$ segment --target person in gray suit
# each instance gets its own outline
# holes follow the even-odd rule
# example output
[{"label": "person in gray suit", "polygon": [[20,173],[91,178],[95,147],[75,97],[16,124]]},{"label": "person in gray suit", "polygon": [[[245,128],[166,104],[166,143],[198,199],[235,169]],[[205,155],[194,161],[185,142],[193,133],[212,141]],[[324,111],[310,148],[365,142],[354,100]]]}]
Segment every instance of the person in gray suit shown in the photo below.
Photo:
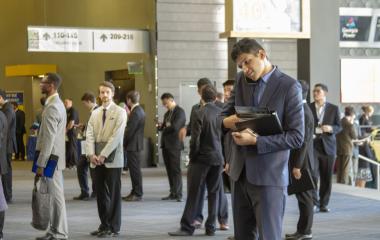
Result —
[{"label": "person in gray suit", "polygon": [[52,178],[47,178],[48,188],[50,199],[50,228],[44,236],[35,238],[38,240],[49,240],[68,239],[68,228],[65,202],[62,170],[65,170],[65,139],[66,117],[66,110],[59,96],[58,91],[62,81],[61,77],[55,73],[47,73],[40,83],[41,92],[47,96],[45,107],[42,113],[42,119],[36,145],[36,152],[39,152],[37,163],[38,168],[36,173],[36,177],[43,176],[44,169],[47,165],[48,161],[52,155],[58,156],[58,163]]},{"label": "person in gray suit", "polygon": [[[3,112],[0,111],[0,174],[1,176],[7,173],[8,168],[7,155],[6,147],[7,145],[7,140],[8,128],[7,119]],[[6,199],[5,198],[1,181],[1,177],[0,180],[0,240],[3,240],[3,230],[5,219],[5,211],[7,207]]]},{"label": "person in gray suit", "polygon": [[89,120],[86,133],[86,153],[91,163],[91,168],[94,168],[95,176],[95,183],[97,194],[97,202],[98,212],[101,223],[97,230],[90,233],[92,236],[96,236],[100,238],[113,237],[118,237],[121,225],[121,174],[124,163],[123,140],[127,119],[127,115],[125,110],[114,103],[113,98],[115,91],[114,86],[109,82],[104,82],[99,85],[99,97],[102,101],[102,105],[93,111]]},{"label": "person in gray suit", "polygon": [[234,45],[231,53],[231,57],[242,71],[237,74],[235,86],[230,98],[222,113],[224,130],[235,129],[235,125],[240,119],[236,116],[235,106],[250,106],[270,109],[276,111],[284,131],[280,134],[265,136],[257,136],[246,130],[232,133],[234,141],[239,146],[236,158],[231,159],[229,173],[230,177],[234,181],[233,200],[234,230],[235,238],[239,240],[250,240],[258,238],[256,231],[258,233],[260,240],[281,240],[282,226],[287,193],[286,189],[289,181],[288,162],[290,149],[300,148],[304,138],[304,118],[301,86],[296,80],[281,72],[278,67],[271,64],[264,49],[255,39],[243,38]]}]

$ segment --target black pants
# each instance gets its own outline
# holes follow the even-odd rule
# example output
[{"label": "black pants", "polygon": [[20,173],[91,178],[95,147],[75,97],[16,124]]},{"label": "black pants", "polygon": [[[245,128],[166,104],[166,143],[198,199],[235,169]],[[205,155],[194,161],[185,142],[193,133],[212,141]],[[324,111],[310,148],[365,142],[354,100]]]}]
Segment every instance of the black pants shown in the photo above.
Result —
[{"label": "black pants", "polygon": [[7,160],[8,166],[7,173],[2,175],[1,174],[3,189],[6,201],[8,202],[12,200],[12,165],[11,167],[12,154],[7,154]]},{"label": "black pants", "polygon": [[300,214],[299,219],[297,225],[297,232],[298,232],[302,234],[311,234],[312,232],[313,219],[314,211],[313,207],[314,207],[312,195],[312,194],[313,189],[308,191],[296,194],[296,197],[298,201],[299,212]]},{"label": "black pants", "polygon": [[170,189],[170,194],[175,197],[178,198],[182,198],[182,179],[180,161],[180,156],[181,150],[177,149],[171,149],[163,148],[162,151],[164,161],[168,177]]},{"label": "black pants", "polygon": [[104,165],[95,167],[95,179],[97,194],[97,201],[98,213],[100,218],[101,224],[98,229],[105,230],[109,230],[116,233],[120,231],[121,223],[121,168],[106,168]]},{"label": "black pants", "polygon": [[[85,155],[81,155],[77,165],[77,173],[78,181],[80,186],[81,192],[81,194],[86,195],[90,195],[88,183],[88,172],[90,164],[88,161],[86,156]],[[90,174],[92,182],[92,191],[95,195],[96,194],[96,190],[94,176],[94,171],[96,171],[92,168],[90,168]]]},{"label": "black pants", "polygon": [[[329,203],[330,198],[332,189],[332,182],[333,168],[335,160],[335,156],[330,156],[325,153],[324,154],[324,150],[322,150],[317,147],[315,147],[314,156],[315,154],[315,160],[317,161],[318,165],[318,170],[320,182],[319,191],[319,199],[318,201],[317,190],[314,190],[313,195],[314,206],[315,205],[321,207],[327,207]],[[313,179],[316,184],[318,183],[318,179],[315,178]]]},{"label": "black pants", "polygon": [[133,194],[139,197],[142,197],[143,195],[142,176],[140,162],[139,155],[140,157],[140,152],[134,151],[127,151],[127,160],[128,158],[127,164],[129,171],[131,179],[132,187],[131,194]]},{"label": "black pants", "polygon": [[195,229],[192,224],[195,218],[195,215],[198,208],[199,198],[201,194],[202,189],[202,185],[206,184],[208,193],[208,217],[206,221],[205,226],[206,230],[209,231],[214,232],[216,228],[215,224],[217,216],[217,201],[219,189],[221,188],[221,165],[213,166],[207,165],[200,163],[190,163],[188,173],[192,174],[188,178],[188,183],[189,185],[187,198],[185,208],[181,220],[181,229],[188,232],[192,234]]},{"label": "black pants", "polygon": [[24,134],[16,133],[17,150],[16,155],[15,153],[15,158],[18,159],[21,157],[22,160],[26,159],[25,158],[25,146],[23,138]]},{"label": "black pants", "polygon": [[3,231],[5,219],[5,211],[0,211],[0,238],[3,238]]}]

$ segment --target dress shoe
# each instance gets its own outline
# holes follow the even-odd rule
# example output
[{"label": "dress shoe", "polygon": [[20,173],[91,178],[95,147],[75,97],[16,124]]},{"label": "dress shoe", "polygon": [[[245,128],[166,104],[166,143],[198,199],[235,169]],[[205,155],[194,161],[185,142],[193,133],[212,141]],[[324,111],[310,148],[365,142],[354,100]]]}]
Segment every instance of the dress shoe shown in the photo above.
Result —
[{"label": "dress shoe", "polygon": [[193,221],[192,226],[196,229],[200,229],[202,227],[202,223],[200,221],[196,220],[194,220],[194,223]]},{"label": "dress shoe", "polygon": [[289,234],[287,234],[285,239],[288,240],[311,240],[312,238],[312,234],[307,234],[296,233],[292,234],[287,235]]},{"label": "dress shoe", "polygon": [[47,234],[41,237],[38,237],[34,240],[51,240],[53,236],[49,235],[51,234]]},{"label": "dress shoe", "polygon": [[229,229],[229,228],[228,224],[220,224],[220,228],[218,228],[222,231],[230,230]]},{"label": "dress shoe", "polygon": [[183,202],[183,201],[182,197],[179,197],[175,198],[176,202]]},{"label": "dress shoe", "polygon": [[94,192],[92,192],[90,196],[91,199],[96,199],[96,193]]},{"label": "dress shoe", "polygon": [[163,200],[173,200],[177,198],[171,194],[170,194],[167,196],[160,199]]},{"label": "dress shoe", "polygon": [[88,201],[90,198],[89,194],[81,194],[78,196],[73,198],[73,200],[77,200]]},{"label": "dress shoe", "polygon": [[178,230],[174,232],[169,232],[167,233],[171,236],[191,236],[192,234],[192,233],[185,231],[181,229]]},{"label": "dress shoe", "polygon": [[103,234],[104,232],[108,232],[108,230],[105,230],[100,229],[90,232],[90,235],[93,236],[98,236],[99,234]]},{"label": "dress shoe", "polygon": [[206,228],[205,235],[210,236],[215,236],[215,230],[211,230],[207,229]]},{"label": "dress shoe", "polygon": [[330,212],[330,209],[326,207],[320,207],[319,210],[319,212],[326,213]]},{"label": "dress shoe", "polygon": [[133,194],[131,194],[123,198],[124,202],[125,201],[133,202],[142,201],[142,197],[137,196]]},{"label": "dress shoe", "polygon": [[227,240],[235,240],[235,237],[233,236],[229,236],[228,238],[227,236]]}]

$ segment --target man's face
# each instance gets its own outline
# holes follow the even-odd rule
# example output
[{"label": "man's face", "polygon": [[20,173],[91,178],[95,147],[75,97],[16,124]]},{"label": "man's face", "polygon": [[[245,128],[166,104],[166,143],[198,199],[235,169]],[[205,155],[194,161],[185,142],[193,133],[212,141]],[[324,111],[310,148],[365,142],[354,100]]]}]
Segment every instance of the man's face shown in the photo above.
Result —
[{"label": "man's face", "polygon": [[49,94],[53,89],[53,84],[48,81],[46,76],[41,80],[40,85],[41,93],[44,94]]},{"label": "man's face", "polygon": [[82,101],[83,104],[86,108],[91,110],[92,106],[91,102],[89,101]]},{"label": "man's face", "polygon": [[243,53],[239,55],[236,62],[238,66],[244,73],[245,77],[246,77],[254,81],[256,81],[261,77],[263,76],[265,68],[265,58],[266,56],[264,51],[260,50],[257,54],[249,53]]},{"label": "man's face", "polygon": [[99,97],[101,100],[103,104],[107,104],[111,102],[113,98],[114,94],[112,91],[112,89],[105,86],[100,86],[99,89]]},{"label": "man's face", "polygon": [[324,100],[326,96],[326,92],[320,87],[315,87],[313,90],[313,97],[315,101],[319,101]]},{"label": "man's face", "polygon": [[127,105],[130,109],[133,105],[132,101],[130,101],[132,100],[128,98],[126,99]]},{"label": "man's face", "polygon": [[70,109],[72,106],[72,101],[69,99],[65,99],[64,101],[64,105],[66,109]]},{"label": "man's face", "polygon": [[162,105],[168,110],[170,110],[173,100],[174,99],[163,99],[162,101]]},{"label": "man's face", "polygon": [[224,91],[224,101],[227,102],[231,95],[231,93],[233,89],[234,86],[232,85],[226,85],[226,87],[225,85],[223,89]]},{"label": "man's face", "polygon": [[3,97],[1,95],[0,98],[0,106],[2,106],[3,105],[5,101]]}]

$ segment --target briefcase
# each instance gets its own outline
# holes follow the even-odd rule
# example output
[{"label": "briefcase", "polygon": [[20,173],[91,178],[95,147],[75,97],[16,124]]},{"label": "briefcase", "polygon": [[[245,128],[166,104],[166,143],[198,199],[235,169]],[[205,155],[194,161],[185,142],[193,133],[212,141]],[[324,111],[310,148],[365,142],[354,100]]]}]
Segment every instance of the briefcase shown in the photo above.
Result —
[{"label": "briefcase", "polygon": [[312,176],[309,170],[305,169],[301,169],[301,178],[297,180],[293,175],[291,172],[290,182],[287,191],[288,189],[288,195],[296,194],[299,193],[314,189],[315,189],[315,184],[313,180]]},{"label": "briefcase", "polygon": [[[107,142],[96,142],[95,145],[95,155],[98,156],[99,156],[101,152],[107,144]],[[104,162],[107,163],[112,163],[114,160],[116,153],[116,148],[115,150],[111,152],[111,154],[107,157],[106,158]]]}]

